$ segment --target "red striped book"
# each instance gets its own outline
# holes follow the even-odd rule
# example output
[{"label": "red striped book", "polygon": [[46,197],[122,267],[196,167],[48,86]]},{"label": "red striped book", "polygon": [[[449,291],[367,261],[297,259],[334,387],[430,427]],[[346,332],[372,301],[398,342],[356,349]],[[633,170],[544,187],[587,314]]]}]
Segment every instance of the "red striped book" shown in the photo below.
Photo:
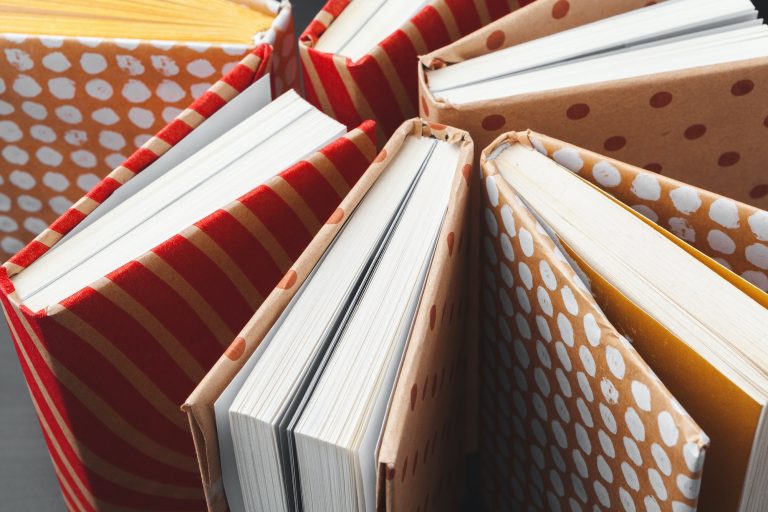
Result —
[{"label": "red striped book", "polygon": [[[269,83],[261,80],[269,63],[271,47],[260,46],[210,89],[0,269],[1,302],[69,511],[114,510],[198,511],[206,507],[188,422],[179,407],[289,268],[375,157],[374,126],[370,121],[349,132],[290,92],[243,120],[244,111],[264,99],[257,88],[269,91]],[[336,129],[323,135],[294,133],[307,116],[313,127],[323,125]],[[286,141],[283,160],[274,157],[276,140]],[[219,204],[224,190],[236,190],[232,199]],[[169,236],[163,235],[175,222],[183,227]],[[205,211],[212,211],[184,225],[188,217]],[[222,141],[229,141],[228,151],[239,151],[236,158],[222,148]],[[162,197],[167,204],[152,204],[151,197]],[[174,194],[150,195],[156,190],[171,190]],[[212,174],[199,181],[201,169]],[[232,143],[233,133],[244,137]]]},{"label": "red striped book", "polygon": [[418,115],[417,57],[451,43],[520,7],[532,0],[437,0],[432,2],[420,1],[387,0],[367,9],[347,0],[329,0],[300,37],[300,50],[306,97],[314,105],[351,128],[366,119],[376,119],[381,135],[390,136],[403,121]]}]

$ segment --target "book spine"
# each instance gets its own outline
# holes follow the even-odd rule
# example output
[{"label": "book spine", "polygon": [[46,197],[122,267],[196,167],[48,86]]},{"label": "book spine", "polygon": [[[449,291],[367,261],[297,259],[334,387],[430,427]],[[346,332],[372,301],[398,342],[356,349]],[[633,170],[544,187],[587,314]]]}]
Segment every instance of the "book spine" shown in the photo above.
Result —
[{"label": "book spine", "polygon": [[381,139],[388,138],[404,120],[415,116],[417,112],[417,56],[441,47],[510,12],[510,2],[494,0],[473,1],[467,0],[437,1],[427,6],[402,27],[395,31],[356,63],[342,56],[317,51],[312,47],[348,3],[331,0],[320,12],[300,37],[299,45],[307,99],[317,107],[352,128],[365,119],[375,119],[379,125]]}]

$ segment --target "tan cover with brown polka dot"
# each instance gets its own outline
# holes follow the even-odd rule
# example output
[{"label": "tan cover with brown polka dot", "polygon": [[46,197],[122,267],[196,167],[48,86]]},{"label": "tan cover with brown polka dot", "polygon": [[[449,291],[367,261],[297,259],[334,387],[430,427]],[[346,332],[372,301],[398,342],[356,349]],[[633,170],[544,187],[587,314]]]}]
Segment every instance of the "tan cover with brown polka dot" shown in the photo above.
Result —
[{"label": "tan cover with brown polka dot", "polygon": [[765,173],[765,148],[768,141],[768,110],[766,103],[768,88],[768,59],[764,58],[609,82],[458,105],[453,105],[433,97],[425,82],[425,69],[440,67],[654,3],[642,0],[538,0],[456,42],[421,58],[419,83],[421,116],[432,121],[452,125],[469,131],[479,148],[485,147],[502,133],[512,130],[533,129],[596,151],[606,152],[616,158],[762,208],[768,208],[768,179]]},{"label": "tan cover with brown polka dot", "polygon": [[460,146],[459,163],[455,169],[446,169],[452,176],[452,199],[445,217],[392,400],[380,452],[378,506],[379,510],[427,510],[445,510],[458,502],[459,482],[464,452],[463,398],[465,334],[463,327],[468,307],[466,298],[468,245],[468,184],[473,156],[473,143],[466,132],[439,125],[432,125],[417,119],[408,121],[397,130],[366,172],[294,265],[187,400],[183,408],[188,415],[196,447],[198,460],[208,494],[218,494],[217,500],[209,500],[209,510],[216,512],[226,510],[227,506],[223,490],[213,404],[254,351],[310,273],[355,207],[398,152],[406,137],[433,137]]},{"label": "tan cover with brown polka dot", "polygon": [[[497,172],[491,154],[502,144],[519,143],[543,153],[627,206],[645,215],[648,223],[762,304],[768,306],[768,295],[729,271],[725,266],[766,288],[768,213],[532,131],[502,135],[481,156],[485,181],[485,278],[481,372],[485,377],[482,398],[481,438],[489,439],[512,428],[518,437],[511,447],[492,443],[482,446],[486,494],[504,503],[522,499],[567,510],[571,499],[586,510],[596,504],[600,510],[692,510],[699,498],[698,511],[736,510],[762,407],[630,301],[559,240],[554,240]],[[493,402],[506,394],[505,407]],[[707,462],[700,474],[705,449]],[[512,493],[500,490],[505,484]]]},{"label": "tan cover with brown polka dot", "polygon": [[254,44],[219,44],[179,41],[147,41],[131,39],[58,37],[55,33],[46,36],[0,34],[0,260],[9,259],[82,196],[100,182],[101,177],[116,168],[232,68],[254,47],[263,42],[272,46],[270,70],[275,95],[299,86],[298,56],[290,1],[242,0],[259,8],[275,11],[275,18],[269,30],[254,35]]}]

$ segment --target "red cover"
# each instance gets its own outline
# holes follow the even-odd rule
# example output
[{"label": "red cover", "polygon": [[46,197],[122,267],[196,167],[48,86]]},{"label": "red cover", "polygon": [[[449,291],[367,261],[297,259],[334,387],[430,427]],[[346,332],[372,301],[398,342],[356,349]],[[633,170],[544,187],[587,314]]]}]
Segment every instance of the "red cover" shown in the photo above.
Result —
[{"label": "red cover", "polygon": [[425,7],[405,25],[394,32],[369,53],[357,62],[342,56],[316,51],[314,47],[321,35],[348,4],[350,0],[329,0],[300,37],[300,52],[306,97],[312,104],[351,128],[366,119],[375,119],[382,133],[387,139],[405,120],[418,115],[417,57],[446,45],[532,1],[528,0],[435,0]]},{"label": "red cover", "polygon": [[2,304],[63,493],[68,510],[118,510],[197,511],[206,509],[189,425],[179,407],[292,264],[375,156],[374,123],[367,123],[148,252],[58,304],[36,313],[19,304],[10,278],[38,258],[122,184],[149,165],[203,121],[268,70],[271,48],[265,45],[257,48],[229,73],[0,269]]}]

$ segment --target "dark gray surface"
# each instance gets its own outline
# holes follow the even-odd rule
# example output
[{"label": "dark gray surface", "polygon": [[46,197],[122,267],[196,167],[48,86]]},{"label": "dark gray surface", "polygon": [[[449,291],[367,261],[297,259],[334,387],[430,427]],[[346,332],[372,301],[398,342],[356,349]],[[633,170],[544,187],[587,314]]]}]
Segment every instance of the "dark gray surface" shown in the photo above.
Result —
[{"label": "dark gray surface", "polygon": [[[4,318],[0,323],[0,511],[29,512],[64,511],[64,504],[59,491],[58,485],[32,404]],[[295,0],[293,4],[297,32],[301,31],[325,2],[321,0]]]}]

